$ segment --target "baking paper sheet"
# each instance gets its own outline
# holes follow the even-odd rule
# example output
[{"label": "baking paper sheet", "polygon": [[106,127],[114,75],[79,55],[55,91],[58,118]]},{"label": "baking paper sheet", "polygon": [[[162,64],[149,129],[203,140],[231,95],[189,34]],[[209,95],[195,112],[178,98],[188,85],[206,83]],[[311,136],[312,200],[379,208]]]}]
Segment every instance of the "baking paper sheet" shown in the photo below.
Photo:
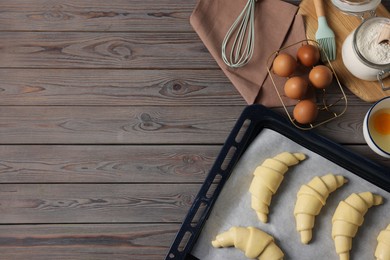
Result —
[{"label": "baking paper sheet", "polygon": [[[216,249],[211,246],[211,241],[215,239],[216,235],[228,230],[231,226],[253,226],[261,229],[274,237],[276,242],[285,254],[285,259],[309,260],[318,259],[339,259],[335,251],[334,243],[331,237],[331,218],[339,202],[347,198],[350,194],[368,191],[384,196],[384,204],[370,208],[365,217],[365,221],[358,231],[356,236],[353,240],[351,259],[362,260],[374,259],[374,253],[377,243],[376,239],[380,231],[390,224],[390,193],[376,186],[339,166],[332,162],[292,141],[279,133],[269,129],[264,129],[250,145],[237,164],[221,192],[191,254],[202,260],[231,259],[246,259],[243,252],[233,247]],[[272,199],[268,223],[263,223],[258,220],[255,212],[250,206],[250,197],[249,188],[255,168],[268,158],[285,151],[296,152],[304,152],[308,157],[299,164],[290,168],[278,190]],[[295,219],[293,213],[297,193],[301,185],[306,183],[316,176],[321,176],[328,173],[342,175],[348,179],[348,183],[330,194],[325,205],[315,220],[315,225],[313,231],[313,238],[309,245],[303,245],[300,241],[300,236],[295,227]]]}]

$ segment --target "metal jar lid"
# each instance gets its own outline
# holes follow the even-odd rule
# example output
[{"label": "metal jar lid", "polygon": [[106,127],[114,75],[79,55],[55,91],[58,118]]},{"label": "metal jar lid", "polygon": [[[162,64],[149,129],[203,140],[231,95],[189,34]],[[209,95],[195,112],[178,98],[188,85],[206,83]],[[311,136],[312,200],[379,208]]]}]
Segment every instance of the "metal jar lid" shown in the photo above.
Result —
[{"label": "metal jar lid", "polygon": [[358,15],[362,13],[374,11],[378,6],[381,2],[381,0],[332,0],[332,4],[341,11],[346,13]]}]

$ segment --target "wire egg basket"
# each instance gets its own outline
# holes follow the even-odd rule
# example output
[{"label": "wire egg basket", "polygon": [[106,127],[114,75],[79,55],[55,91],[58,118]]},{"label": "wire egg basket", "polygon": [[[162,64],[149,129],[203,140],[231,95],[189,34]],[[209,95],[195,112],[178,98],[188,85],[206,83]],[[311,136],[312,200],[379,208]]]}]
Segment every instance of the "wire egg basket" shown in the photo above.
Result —
[{"label": "wire egg basket", "polygon": [[[270,78],[280,100],[286,114],[293,125],[302,130],[309,130],[324,124],[339,117],[345,113],[348,105],[347,98],[336,73],[328,57],[317,41],[306,39],[287,46],[277,50],[270,55],[267,61],[267,70]],[[323,89],[316,89],[311,87],[314,96],[313,97],[318,108],[318,115],[313,122],[306,124],[298,123],[296,119],[293,116],[293,105],[286,105],[284,99],[288,98],[278,87],[276,81],[276,77],[283,78],[275,74],[272,67],[273,61],[278,54],[292,48],[296,48],[305,44],[310,44],[316,46],[320,51],[323,62],[322,63],[330,69],[333,75],[333,80],[331,85]],[[307,71],[311,68],[302,69],[306,72],[296,72],[288,77],[284,77],[286,80],[292,76],[303,76],[300,74],[307,74]],[[303,67],[303,65],[298,65]]]}]

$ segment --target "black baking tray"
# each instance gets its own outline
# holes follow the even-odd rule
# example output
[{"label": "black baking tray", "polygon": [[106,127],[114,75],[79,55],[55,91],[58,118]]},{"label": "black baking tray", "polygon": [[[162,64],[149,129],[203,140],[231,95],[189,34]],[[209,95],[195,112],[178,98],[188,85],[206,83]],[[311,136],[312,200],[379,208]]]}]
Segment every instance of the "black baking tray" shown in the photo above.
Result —
[{"label": "black baking tray", "polygon": [[[390,192],[390,169],[352,152],[330,140],[310,131],[303,131],[293,127],[287,119],[275,112],[261,105],[251,105],[246,107],[237,121],[221,150],[216,160],[193,203],[165,258],[166,260],[179,259],[198,259],[191,255],[191,251],[196,242],[216,200],[232,171],[242,155],[251,143],[262,130],[266,128],[273,130],[281,134],[295,142],[333,162],[377,186],[389,192]],[[212,194],[210,196],[209,191],[214,182]],[[218,182],[215,188],[216,179]]]}]

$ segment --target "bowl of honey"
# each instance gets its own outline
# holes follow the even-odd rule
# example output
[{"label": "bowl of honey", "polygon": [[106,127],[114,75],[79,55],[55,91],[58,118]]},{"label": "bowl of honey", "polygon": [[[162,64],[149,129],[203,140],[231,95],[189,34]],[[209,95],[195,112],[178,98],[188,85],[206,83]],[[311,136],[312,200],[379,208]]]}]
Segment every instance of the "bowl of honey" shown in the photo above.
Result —
[{"label": "bowl of honey", "polygon": [[363,126],[363,133],[365,140],[371,149],[378,154],[386,158],[390,158],[390,95],[378,101],[372,105],[365,116]]}]

